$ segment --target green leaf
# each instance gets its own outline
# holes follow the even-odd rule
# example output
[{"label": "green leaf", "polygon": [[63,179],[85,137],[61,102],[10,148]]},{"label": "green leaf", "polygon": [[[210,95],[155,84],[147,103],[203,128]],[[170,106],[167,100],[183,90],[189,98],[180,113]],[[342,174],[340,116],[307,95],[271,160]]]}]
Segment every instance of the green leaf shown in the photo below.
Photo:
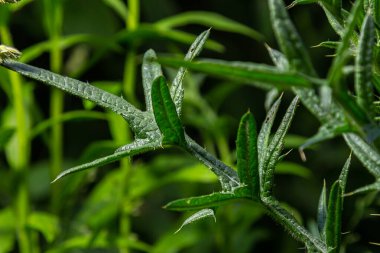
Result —
[{"label": "green leaf", "polygon": [[131,156],[142,153],[159,148],[161,143],[157,142],[145,142],[141,140],[136,140],[132,143],[127,145],[120,148],[120,150],[111,155],[99,158],[93,161],[68,169],[60,173],[52,182],[53,183],[66,176],[71,174],[91,168],[96,167],[102,166],[119,160],[124,157]]},{"label": "green leaf", "polygon": [[359,43],[358,50],[356,57],[355,66],[355,90],[357,97],[356,97],[358,105],[365,111],[367,112],[370,117],[374,116],[374,111],[373,104],[374,98],[373,94],[372,77],[373,48],[375,43],[375,36],[374,23],[372,18],[368,13],[364,20],[361,30]]},{"label": "green leaf", "polygon": [[270,57],[273,62],[278,69],[284,71],[289,71],[290,65],[289,67],[289,63],[286,57],[280,52],[279,51],[272,48],[267,45],[266,46]]},{"label": "green leaf", "polygon": [[[181,115],[182,105],[184,95],[183,80],[186,74],[187,69],[184,67],[180,67],[177,73],[177,74],[174,79],[172,85],[170,89],[170,93],[174,103],[175,104],[178,115]],[[195,40],[190,47],[186,55],[184,60],[187,61],[192,61],[195,57],[199,55],[205,44],[208,38],[210,31],[211,30],[207,30],[203,32],[195,39]]]},{"label": "green leaf", "polygon": [[357,157],[368,170],[376,179],[380,178],[380,155],[377,149],[374,147],[370,145],[361,138],[355,134],[343,134],[344,138],[347,143]]},{"label": "green leaf", "polygon": [[276,132],[272,138],[268,147],[265,153],[263,161],[260,167],[262,169],[263,181],[261,181],[261,195],[264,197],[268,197],[272,195],[274,175],[275,168],[280,156],[280,154],[283,148],[284,142],[284,138],[289,128],[295,112],[298,101],[298,97],[295,97],[292,102],[289,106]]},{"label": "green leaf", "polygon": [[122,98],[106,92],[89,84],[67,77],[62,76],[46,70],[29,65],[14,61],[8,60],[2,63],[3,66],[19,73],[20,74],[60,89],[66,92],[94,102],[99,105],[111,110],[121,115],[129,122],[132,129],[136,134],[142,131],[141,126],[146,118],[144,114]]},{"label": "green leaf", "polygon": [[[155,25],[145,24],[141,24],[138,28],[132,31],[124,30],[115,35],[118,42],[132,44],[137,42],[146,41],[150,41],[154,40],[158,41],[162,41],[166,42],[171,41],[188,45],[192,44],[197,37],[192,34],[181,31],[173,29],[162,29]],[[224,52],[224,46],[217,42],[212,40],[208,40],[204,46],[207,49],[212,50],[218,52]]]},{"label": "green leaf", "polygon": [[13,128],[1,128],[0,131],[0,151],[2,150],[11,139],[14,133],[15,133],[15,129]]},{"label": "green leaf", "polygon": [[280,46],[281,50],[285,55],[289,63],[292,70],[300,72],[312,76],[317,76],[311,62],[310,57],[299,35],[291,21],[282,0],[270,0],[269,3],[270,14],[272,26],[276,36],[276,38]]},{"label": "green leaf", "polygon": [[154,81],[157,77],[162,76],[162,72],[160,64],[155,61],[157,57],[155,53],[152,49],[149,49],[144,55],[142,66],[142,76],[144,92],[145,97],[146,109],[147,111],[151,111],[153,110],[152,106],[151,93],[152,86]]},{"label": "green leaf", "polygon": [[127,20],[128,16],[128,11],[127,7],[123,1],[121,0],[103,0],[103,2],[115,11],[123,20]]},{"label": "green leaf", "polygon": [[346,184],[348,176],[349,167],[351,162],[351,153],[350,155],[347,159],[344,165],[338,180],[340,186],[344,195],[345,192]]},{"label": "green leaf", "polygon": [[55,216],[51,214],[42,212],[32,212],[28,217],[27,226],[38,231],[42,233],[46,240],[46,241],[50,243],[54,241],[59,234],[60,230],[58,217]]},{"label": "green leaf", "polygon": [[355,3],[347,22],[347,26],[345,27],[342,39],[334,58],[332,66],[329,71],[328,77],[328,81],[333,91],[333,94],[337,101],[341,104],[345,111],[350,117],[348,117],[353,125],[357,125],[368,124],[368,119],[365,113],[355,102],[351,97],[348,92],[348,90],[343,81],[344,73],[343,71],[349,55],[349,48],[353,39],[355,32],[356,23],[358,18],[359,18],[360,8],[362,5],[362,0],[355,1]]},{"label": "green leaf", "polygon": [[231,62],[219,60],[204,60],[196,62],[190,62],[176,58],[166,57],[160,57],[158,60],[161,64],[173,67],[185,67],[189,69],[225,79],[236,80],[242,82],[247,82],[266,89],[275,87],[277,88],[284,89],[292,87],[311,87],[314,80],[293,72],[285,72],[271,66],[260,64],[241,62]]},{"label": "green leaf", "polygon": [[[282,96],[272,105],[272,106],[268,113],[267,114],[264,122],[263,123],[258,136],[257,143],[258,154],[259,166],[260,182],[263,182],[264,178],[263,177],[263,173],[264,169],[263,166],[265,157],[269,143],[269,140],[273,123],[280,105],[281,100]],[[263,189],[260,186],[261,190]]]},{"label": "green leaf", "polygon": [[249,189],[251,189],[253,196],[256,200],[260,199],[260,182],[258,166],[257,136],[256,125],[255,120],[251,112],[247,112],[241,119],[237,135],[236,148],[237,158],[237,162],[238,174],[241,182],[248,186]]},{"label": "green leaf", "polygon": [[173,201],[164,206],[164,208],[170,210],[181,211],[198,210],[202,208],[206,208],[217,207],[225,204],[233,200],[244,198],[251,199],[251,190],[246,187],[240,187],[231,192],[219,192],[208,195],[186,198]]},{"label": "green leaf", "polygon": [[295,0],[288,6],[287,7],[288,9],[292,8],[296,5],[309,4],[316,3],[320,0]]},{"label": "green leaf", "polygon": [[352,192],[346,194],[346,196],[350,196],[356,194],[360,194],[373,191],[380,191],[380,180],[378,179],[377,181],[371,184],[361,187],[357,189]]},{"label": "green leaf", "polygon": [[307,168],[299,164],[291,162],[279,162],[275,170],[276,174],[280,174],[293,175],[301,177],[306,179],[310,179],[312,176],[312,172]]},{"label": "green leaf", "polygon": [[213,28],[213,29],[241,34],[263,42],[263,35],[254,30],[249,27],[239,23],[226,17],[219,14],[210,12],[202,11],[193,11],[191,12],[187,12],[172,16],[161,20],[155,23],[155,25],[163,29],[168,29],[180,26],[183,26],[191,24],[198,24]]},{"label": "green leaf", "polygon": [[170,95],[170,92],[165,79],[162,75],[154,80],[152,88],[152,101],[154,116],[157,124],[163,136],[162,144],[173,144],[181,146],[185,146],[186,141],[185,139],[184,130],[178,115],[176,109],[175,105]]},{"label": "green leaf", "polygon": [[370,5],[374,20],[377,25],[380,26],[380,2],[376,0],[370,0]]},{"label": "green leaf", "polygon": [[185,226],[199,220],[209,217],[213,217],[215,222],[216,222],[216,218],[214,212],[214,210],[210,209],[204,209],[202,210],[201,210],[192,215],[184,221],[180,227],[175,233],[177,233]]},{"label": "green leaf", "polygon": [[335,181],[330,191],[327,216],[325,230],[326,238],[326,242],[328,253],[339,253],[340,248],[341,236],[341,230],[343,202],[343,192],[341,187],[339,181]]},{"label": "green leaf", "polygon": [[327,203],[326,186],[326,182],[324,181],[322,190],[320,196],[318,205],[317,220],[318,227],[319,233],[323,241],[325,241],[325,229],[327,214]]}]

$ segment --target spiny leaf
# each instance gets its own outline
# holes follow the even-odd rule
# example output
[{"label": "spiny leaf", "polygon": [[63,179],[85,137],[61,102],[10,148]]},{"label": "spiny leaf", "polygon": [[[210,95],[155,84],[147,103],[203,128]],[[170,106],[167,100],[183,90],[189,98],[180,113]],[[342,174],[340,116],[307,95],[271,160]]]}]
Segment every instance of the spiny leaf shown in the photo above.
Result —
[{"label": "spiny leaf", "polygon": [[289,62],[291,69],[300,72],[313,76],[317,76],[311,62],[310,57],[299,35],[291,21],[282,0],[269,0],[269,5],[271,21],[277,40],[280,46],[281,50],[286,56]]},{"label": "spiny leaf", "polygon": [[140,111],[122,98],[106,92],[89,84],[67,77],[62,76],[46,70],[11,60],[7,60],[1,63],[4,67],[8,68],[17,72],[20,74],[44,83],[85,99],[92,101],[99,105],[111,110],[123,116],[128,122],[133,130],[136,134],[142,131],[141,126],[143,121],[146,120],[145,114]]},{"label": "spiny leaf", "polygon": [[[181,115],[182,103],[184,94],[183,81],[187,71],[186,67],[181,67],[178,71],[170,89],[170,93],[176,107],[176,108],[178,115]],[[189,50],[186,55],[184,60],[187,61],[192,61],[195,57],[199,55],[205,44],[209,35],[210,31],[211,30],[207,30],[203,32],[195,39],[195,40],[190,47]]]},{"label": "spiny leaf", "polygon": [[156,122],[163,136],[162,144],[174,144],[182,146],[185,146],[186,141],[185,140],[184,130],[178,115],[176,109],[175,105],[170,95],[169,89],[165,79],[162,75],[154,80],[152,88],[152,99],[153,111]]},{"label": "spiny leaf", "polygon": [[261,129],[258,136],[257,142],[258,154],[259,166],[260,182],[263,182],[263,172],[264,168],[263,167],[265,155],[267,152],[268,145],[271,132],[271,129],[279,107],[281,101],[282,95],[273,105],[267,114],[265,120],[262,125]]},{"label": "spiny leaf", "polygon": [[322,190],[320,196],[318,206],[317,218],[318,228],[320,234],[323,241],[325,241],[325,228],[327,213],[327,205],[326,186],[326,182],[324,181]]},{"label": "spiny leaf", "polygon": [[148,111],[152,111],[151,91],[153,82],[157,77],[162,76],[162,72],[160,64],[156,62],[157,57],[155,53],[152,49],[149,49],[144,55],[142,66],[142,77],[144,92],[145,97],[146,109]]},{"label": "spiny leaf", "polygon": [[295,97],[292,102],[289,106],[285,115],[283,118],[281,123],[273,137],[263,159],[262,169],[263,181],[261,182],[262,190],[261,194],[264,196],[271,196],[273,187],[273,180],[275,167],[277,163],[284,144],[284,138],[289,128],[295,112],[298,101],[298,97]]},{"label": "spiny leaf", "polygon": [[241,119],[238,131],[236,144],[237,148],[237,162],[238,174],[241,182],[247,185],[252,192],[254,198],[259,199],[260,197],[260,181],[258,167],[257,135],[255,119],[251,113],[247,112]]},{"label": "spiny leaf", "polygon": [[338,48],[332,66],[329,71],[328,77],[328,81],[333,91],[334,96],[339,103],[341,104],[345,111],[349,116],[348,118],[354,126],[360,126],[364,124],[369,124],[368,119],[365,113],[355,102],[347,92],[347,87],[344,86],[343,77],[344,77],[343,72],[344,67],[348,59],[349,53],[349,47],[352,40],[353,34],[355,34],[355,28],[359,14],[360,7],[362,6],[362,0],[356,1],[348,19],[346,27],[344,31],[341,43]]},{"label": "spiny leaf", "polygon": [[375,41],[375,36],[374,23],[372,17],[369,15],[367,15],[364,20],[361,31],[358,50],[356,57],[355,66],[355,90],[357,97],[357,102],[362,109],[367,112],[370,117],[374,116],[373,100],[374,100],[373,94],[372,81],[372,70],[373,48]]},{"label": "spiny leaf", "polygon": [[346,182],[347,182],[349,168],[351,161],[351,153],[350,155],[347,159],[344,165],[338,180],[340,186],[342,190],[343,195],[344,194],[346,186]]},{"label": "spiny leaf", "polygon": [[313,80],[296,73],[281,71],[274,67],[262,64],[249,63],[243,62],[231,62],[219,60],[204,60],[196,62],[190,62],[176,58],[164,57],[160,57],[158,60],[161,64],[173,67],[180,67],[182,66],[192,70],[211,75],[232,80],[237,80],[243,82],[247,82],[265,88],[270,88],[274,87],[286,89],[292,87],[312,87]]},{"label": "spiny leaf", "polygon": [[242,198],[246,198],[250,199],[251,197],[250,189],[246,187],[240,187],[231,192],[219,192],[201,196],[181,199],[176,200],[171,202],[164,206],[165,209],[179,211],[200,210],[198,209],[204,208],[217,207],[225,204],[233,200],[241,199]]},{"label": "spiny leaf", "polygon": [[344,138],[357,157],[368,170],[371,174],[375,176],[376,179],[380,178],[380,156],[378,150],[374,147],[370,145],[361,138],[355,134],[343,134]]},{"label": "spiny leaf", "polygon": [[77,166],[66,170],[60,173],[51,183],[53,183],[66,176],[77,172],[85,170],[90,168],[97,167],[117,161],[124,157],[131,156],[145,152],[151,150],[153,150],[160,147],[160,143],[156,142],[146,143],[140,140],[137,140],[132,143],[125,146],[120,150],[111,155],[100,158],[88,163]]},{"label": "spiny leaf", "polygon": [[177,233],[185,226],[196,221],[209,217],[213,217],[215,222],[216,222],[216,218],[213,210],[211,209],[203,209],[194,214],[185,220],[178,230],[174,233]]},{"label": "spiny leaf", "polygon": [[326,242],[327,247],[329,253],[338,253],[340,248],[341,234],[342,211],[343,193],[342,189],[339,183],[339,181],[335,181],[330,192],[326,224],[325,228]]}]

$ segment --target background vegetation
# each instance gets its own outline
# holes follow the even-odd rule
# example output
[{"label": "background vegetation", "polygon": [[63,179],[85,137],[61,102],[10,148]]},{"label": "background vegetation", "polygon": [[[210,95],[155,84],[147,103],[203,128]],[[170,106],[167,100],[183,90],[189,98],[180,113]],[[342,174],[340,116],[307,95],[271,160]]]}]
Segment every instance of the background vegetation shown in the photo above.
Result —
[{"label": "background vegetation", "polygon": [[[54,184],[49,183],[62,170],[113,152],[118,147],[133,140],[130,132],[122,119],[90,103],[27,79],[1,68],[0,75],[0,252],[243,252],[290,252],[303,251],[302,247],[268,217],[260,206],[242,201],[217,209],[215,224],[211,219],[189,225],[176,234],[174,233],[189,214],[171,212],[160,208],[174,199],[220,191],[216,177],[206,168],[184,152],[174,149],[148,153],[95,169],[72,175]],[[151,47],[158,53],[183,54],[198,34],[213,26],[209,41],[202,53],[202,57],[207,57],[272,64],[264,42],[277,49],[265,0],[216,1],[130,0],[126,8],[121,1],[103,0],[24,0],[14,6],[0,5],[0,44],[14,45],[23,52],[22,61],[88,82],[125,98],[137,107],[143,108],[143,92],[140,72],[143,53]],[[235,165],[235,142],[239,119],[249,108],[260,126],[266,114],[265,91],[252,86],[193,73],[185,81],[185,96],[183,118],[187,133],[228,165]],[[294,149],[280,166],[276,177],[275,194],[306,227],[313,227],[320,193],[325,178],[327,187],[335,181],[350,152],[341,137],[323,142],[306,151],[307,161],[301,161],[297,148],[318,131],[319,123],[302,105],[298,108],[286,141],[286,150]],[[349,245],[346,252],[376,252],[380,247],[369,243],[380,241],[377,231],[380,219],[370,214],[378,213],[380,201],[376,193],[346,198],[343,218],[344,244]],[[300,32],[320,76],[326,76],[334,50],[314,46],[323,41],[339,40],[325,18],[323,10],[314,4],[291,8],[289,13]],[[371,182],[371,177],[353,157],[347,188],[348,192]],[[225,16],[230,20],[204,13],[194,13],[181,16],[183,22],[166,19],[190,11],[206,11]],[[285,92],[283,104],[289,104],[294,95],[290,92]],[[164,73],[169,77],[174,76],[174,69],[167,68]],[[285,107],[280,109],[280,115],[285,112]],[[352,4],[344,3],[348,10]]]}]

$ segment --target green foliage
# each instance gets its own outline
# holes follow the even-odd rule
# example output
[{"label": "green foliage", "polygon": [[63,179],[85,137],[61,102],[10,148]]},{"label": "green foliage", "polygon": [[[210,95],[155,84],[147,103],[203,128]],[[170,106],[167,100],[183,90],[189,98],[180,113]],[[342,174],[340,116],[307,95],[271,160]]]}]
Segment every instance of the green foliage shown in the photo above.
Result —
[{"label": "green foliage", "polygon": [[[317,46],[336,50],[326,77],[319,77],[307,45],[303,42],[282,0],[268,0],[270,21],[280,50],[265,45],[274,66],[258,63],[209,59],[194,61],[204,48],[222,52],[224,45],[209,39],[210,28],[198,36],[177,29],[182,26],[201,25],[221,31],[236,33],[263,42],[264,36],[247,26],[215,13],[200,11],[185,12],[150,23],[140,24],[140,1],[103,0],[101,4],[109,7],[107,11],[114,12],[126,27],[109,36],[90,34],[66,34],[64,30],[65,0],[43,0],[41,4],[43,14],[40,21],[44,25],[46,38],[24,49],[23,56],[13,46],[8,23],[14,13],[33,1],[22,1],[15,5],[1,5],[0,10],[0,35],[4,44],[0,46],[0,66],[13,71],[0,70],[0,87],[6,98],[6,109],[1,111],[0,151],[4,151],[7,170],[1,172],[0,183],[7,188],[0,193],[9,196],[12,208],[7,206],[0,211],[0,253],[18,250],[22,253],[34,251],[58,252],[103,250],[108,251],[177,252],[201,242],[201,238],[210,233],[188,225],[203,218],[221,216],[216,225],[219,249],[225,252],[249,252],[254,238],[263,238],[254,233],[261,230],[252,226],[266,212],[309,252],[336,253],[344,251],[353,240],[341,235],[345,227],[343,211],[344,196],[380,190],[379,116],[377,93],[380,85],[379,58],[380,11],[378,1],[356,0],[349,12],[342,0],[295,0],[288,8],[301,4],[320,4],[328,21],[339,37],[339,41],[323,41]],[[276,182],[283,174],[300,176],[296,180],[315,180],[317,176],[301,165],[289,161],[284,148],[295,147],[301,151],[334,137],[343,137],[352,152],[376,181],[345,194],[351,157],[347,159],[338,179],[333,182],[330,191],[324,182],[317,206],[317,219],[311,229],[306,228],[297,210],[287,203],[280,202],[275,195]],[[134,235],[133,216],[145,211],[147,223],[157,224],[161,214],[150,215],[150,204],[162,198],[160,190],[165,187],[177,187],[178,183],[195,186],[186,191],[187,197],[171,201],[163,207],[168,210],[193,212],[174,234],[161,235],[156,243],[147,244]],[[220,109],[225,99],[238,88],[237,83],[246,83],[268,91],[265,103],[267,114],[259,130],[252,112],[247,112],[241,117],[236,136],[236,157],[230,149],[230,121],[218,116],[213,107]],[[73,161],[64,161],[63,124],[85,119],[100,120],[107,125],[112,140],[98,140],[87,147],[82,154],[83,164],[72,167]],[[77,80],[101,61],[101,69],[108,69],[102,61],[113,53],[125,53],[122,80],[87,83]],[[287,135],[300,101],[320,123],[318,132],[309,138],[298,138],[291,144]],[[148,49],[142,57],[142,83],[145,107],[141,105],[136,87],[136,64],[139,60],[139,48],[161,41],[169,51],[178,52],[177,43],[191,45],[184,58],[157,55],[153,49]],[[34,80],[52,87],[50,116],[46,120],[34,93]],[[51,152],[51,166],[35,164],[33,146],[36,138]],[[64,112],[64,96],[59,90],[85,100],[80,110]],[[188,69],[228,81],[217,88],[203,89],[204,75],[192,75]],[[289,91],[295,94],[279,123],[276,131],[272,131],[277,113],[282,111],[280,104]],[[200,195],[196,183],[214,183],[218,179],[221,188],[211,193]],[[105,174],[95,170],[83,175],[75,172],[107,165],[119,168]],[[50,57],[50,70],[33,66],[41,56],[48,53]],[[286,181],[287,192],[279,194],[300,201],[300,197],[293,193],[291,184]],[[152,234],[175,229],[162,224],[156,227],[148,226]],[[46,200],[48,208],[33,207],[32,201]],[[184,193],[170,188],[167,192],[177,197]],[[239,108],[240,100],[228,104],[229,109]],[[147,159],[132,158],[149,151]],[[77,194],[87,186],[85,199]],[[42,177],[44,182],[52,181],[50,193],[47,184],[39,183]],[[359,211],[353,209],[355,219],[361,219]],[[179,68],[177,73],[160,65]],[[104,108],[104,112],[97,112],[96,104]],[[215,99],[210,106],[205,97]],[[144,203],[145,198],[155,199],[151,202]],[[196,141],[189,137],[197,132]],[[240,245],[228,250],[227,245]],[[15,179],[7,182],[5,175]],[[242,238],[236,244],[234,237]],[[167,151],[171,146],[179,149]],[[58,173],[62,167],[70,168]],[[311,194],[305,189],[302,195]],[[10,3],[18,1],[0,1]]]}]

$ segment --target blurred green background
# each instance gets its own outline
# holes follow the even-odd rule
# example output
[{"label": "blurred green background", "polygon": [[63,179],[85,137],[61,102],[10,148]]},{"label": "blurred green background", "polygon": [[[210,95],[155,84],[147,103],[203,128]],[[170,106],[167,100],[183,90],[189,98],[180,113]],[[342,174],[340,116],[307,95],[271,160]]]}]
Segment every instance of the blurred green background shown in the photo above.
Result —
[{"label": "blurred green background", "polygon": [[[0,156],[0,252],[235,252],[303,252],[302,247],[268,217],[259,206],[241,202],[228,205],[216,211],[217,223],[209,219],[184,227],[181,232],[174,234],[185,218],[191,215],[166,211],[161,206],[174,199],[205,194],[218,191],[220,187],[215,177],[193,158],[179,150],[166,150],[149,153],[96,169],[89,170],[66,178],[52,185],[50,183],[56,172],[113,152],[119,146],[131,140],[130,133],[120,118],[73,96],[60,94],[41,84],[22,79],[1,68],[0,75]],[[11,35],[15,47],[24,53],[22,61],[86,81],[126,98],[139,108],[143,107],[143,95],[140,66],[143,53],[151,47],[159,54],[183,54],[196,35],[209,28],[210,24],[196,21],[199,14],[188,17],[183,25],[165,30],[153,26],[157,21],[191,11],[205,11],[221,15],[256,30],[264,36],[264,42],[277,49],[272,30],[266,0],[206,1],[143,0],[124,2],[127,12],[117,4],[124,1],[100,0],[27,0],[13,6],[0,5],[0,42],[9,45]],[[264,106],[266,92],[250,85],[231,82],[191,73],[186,80],[183,119],[188,133],[208,150],[230,165],[235,163],[235,139],[239,119],[248,109],[253,112],[259,125],[263,122],[266,110]],[[297,148],[305,139],[316,133],[319,123],[300,105],[288,137],[286,150],[293,149],[282,164],[276,179],[275,195],[285,204],[302,223],[313,228],[319,195],[325,178],[328,187],[335,181],[350,151],[340,138],[325,142],[306,151],[307,162],[301,161]],[[379,246],[371,246],[369,242],[380,241],[377,231],[380,219],[369,214],[378,212],[380,201],[376,195],[346,198],[343,230],[349,232],[343,236],[344,240],[351,243],[346,252],[380,252]],[[337,39],[318,5],[292,7],[289,12],[307,46],[320,76],[326,75],[333,51],[315,46],[322,41]],[[201,57],[254,62],[271,64],[264,43],[238,31],[231,32],[213,27],[210,38],[213,42],[202,52]],[[370,178],[355,158],[352,164],[347,187],[349,191],[370,182]],[[14,90],[18,82],[22,88],[21,105],[24,109],[25,126],[17,128],[16,119],[17,101]],[[25,148],[17,146],[18,131],[25,131]],[[294,95],[290,92],[285,92],[281,114]],[[173,76],[173,69],[164,69],[169,81]],[[135,19],[128,16],[137,13],[141,16]],[[133,2],[141,7],[133,10]],[[125,88],[132,83],[135,88]]]}]

